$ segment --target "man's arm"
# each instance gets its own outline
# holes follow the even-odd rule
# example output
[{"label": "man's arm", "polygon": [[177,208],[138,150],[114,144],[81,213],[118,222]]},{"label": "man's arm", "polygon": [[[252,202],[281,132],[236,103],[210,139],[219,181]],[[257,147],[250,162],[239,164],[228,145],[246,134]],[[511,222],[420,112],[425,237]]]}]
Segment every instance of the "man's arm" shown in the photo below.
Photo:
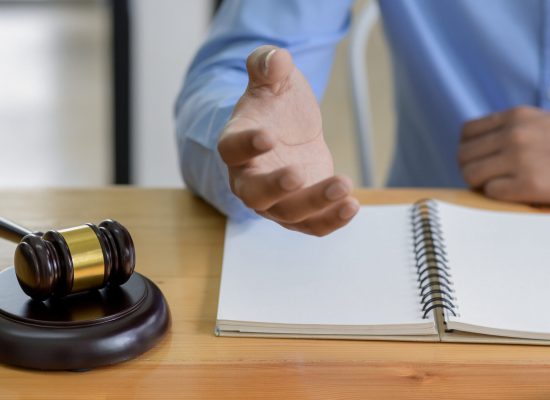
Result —
[{"label": "man's arm", "polygon": [[187,75],[185,83],[176,105],[178,143],[182,173],[188,186],[223,212],[233,217],[242,218],[253,214],[231,190],[226,166],[217,151],[218,139],[230,117],[235,105],[247,87],[248,79],[246,64],[247,56],[257,47],[266,44],[272,44],[289,50],[297,67],[307,79],[318,101],[321,97],[328,79],[336,45],[348,30],[351,1],[315,0],[224,0],[214,22],[208,39],[197,55]]}]

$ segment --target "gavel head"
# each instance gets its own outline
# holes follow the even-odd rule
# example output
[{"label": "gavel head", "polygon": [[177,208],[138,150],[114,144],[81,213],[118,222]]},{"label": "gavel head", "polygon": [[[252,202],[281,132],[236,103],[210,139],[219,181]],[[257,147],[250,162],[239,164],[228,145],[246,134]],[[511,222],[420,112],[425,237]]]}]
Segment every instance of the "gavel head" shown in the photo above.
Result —
[{"label": "gavel head", "polygon": [[98,225],[88,224],[68,229],[47,231],[44,235],[34,234],[25,236],[17,246],[15,254],[15,270],[20,286],[27,295],[37,300],[44,300],[52,296],[61,297],[70,294],[103,287],[107,285],[120,285],[126,282],[133,273],[135,265],[135,250],[132,238],[124,226],[113,220],[105,220]]}]

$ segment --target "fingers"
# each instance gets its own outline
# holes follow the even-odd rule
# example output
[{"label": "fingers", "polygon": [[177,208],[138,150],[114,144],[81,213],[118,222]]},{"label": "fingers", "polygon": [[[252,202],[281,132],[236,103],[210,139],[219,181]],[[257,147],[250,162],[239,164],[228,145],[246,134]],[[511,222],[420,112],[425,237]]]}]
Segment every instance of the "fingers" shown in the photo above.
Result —
[{"label": "fingers", "polygon": [[504,125],[505,121],[504,117],[502,113],[494,113],[487,116],[474,120],[467,122],[464,126],[462,132],[461,141],[466,141],[488,132],[496,130],[500,128]]},{"label": "fingers", "polygon": [[298,231],[312,235],[319,236],[324,236],[344,226],[350,222],[352,218],[356,215],[360,208],[359,202],[353,198],[347,198],[346,200],[330,207],[325,212],[295,224],[286,224],[282,223],[281,225],[289,229]]},{"label": "fingers", "polygon": [[483,188],[484,193],[489,197],[502,201],[519,202],[534,204],[547,204],[550,197],[550,183],[540,177],[524,177],[515,175],[491,179],[485,184]]},{"label": "fingers", "polygon": [[466,141],[462,141],[459,146],[458,159],[460,165],[463,165],[477,159],[492,155],[502,150],[505,146],[505,136],[500,129],[476,136]]},{"label": "fingers", "polygon": [[466,183],[475,188],[482,188],[486,195],[499,200],[537,203],[546,202],[550,199],[550,179],[544,171],[548,170],[548,154],[550,154],[546,132],[548,128],[548,115],[546,111],[534,107],[524,106],[519,106],[500,113],[491,115],[471,122],[465,125],[458,156]]},{"label": "fingers", "polygon": [[290,193],[299,189],[304,185],[305,181],[303,174],[297,167],[286,167],[269,173],[261,174],[250,173],[250,171],[240,173],[236,171],[232,174],[234,177],[232,187],[234,192],[244,203],[248,207],[258,211],[262,211],[271,207]]},{"label": "fingers", "polygon": [[480,159],[475,160],[465,164],[463,167],[463,173],[465,181],[472,187],[476,188],[481,187],[486,184],[489,180],[501,177],[509,176],[513,175],[513,166],[509,159],[505,153],[498,153],[494,155]]},{"label": "fingers", "polygon": [[287,50],[272,46],[261,46],[255,50],[247,59],[247,68],[249,76],[249,89],[266,88],[274,92],[278,92],[281,87],[288,78],[293,70],[294,66],[291,55]]},{"label": "fingers", "polygon": [[[231,133],[229,132],[222,134],[218,143],[218,150],[223,161],[230,167],[240,166],[248,163],[251,159],[269,151],[275,146],[275,141],[267,132],[255,130],[245,130]],[[227,129],[233,129],[229,124]]]},{"label": "fingers", "polygon": [[493,113],[481,118],[467,122],[463,128],[461,140],[466,141],[479,135],[502,128],[505,125],[513,125],[539,117],[545,113],[536,107],[524,106],[520,106],[501,112]]},{"label": "fingers", "polygon": [[490,180],[484,186],[483,190],[485,194],[489,197],[499,200],[506,201],[518,201],[522,200],[518,197],[517,184],[517,179],[513,177],[501,177]]},{"label": "fingers", "polygon": [[249,168],[242,169],[235,167],[229,174],[233,177],[231,185],[234,193],[249,207],[255,210],[258,214],[275,221],[287,228],[319,236],[325,235],[347,224],[359,210],[359,204],[357,200],[351,197],[352,184],[348,177],[334,176],[307,188],[303,188],[306,180],[301,171],[295,167],[286,167],[270,173],[253,173]]},{"label": "fingers", "polygon": [[298,191],[286,197],[265,211],[265,216],[280,223],[291,224],[295,224],[323,211],[340,200],[344,200],[350,195],[352,188],[351,182],[348,178],[339,176],[334,176],[316,184]]},{"label": "fingers", "polygon": [[548,195],[550,192],[550,187],[547,187],[546,193],[541,186],[541,181],[533,178],[529,179],[518,176],[508,176],[506,177],[501,177],[489,180],[483,187],[484,192],[487,196],[501,201],[520,202],[535,204],[548,204]]}]

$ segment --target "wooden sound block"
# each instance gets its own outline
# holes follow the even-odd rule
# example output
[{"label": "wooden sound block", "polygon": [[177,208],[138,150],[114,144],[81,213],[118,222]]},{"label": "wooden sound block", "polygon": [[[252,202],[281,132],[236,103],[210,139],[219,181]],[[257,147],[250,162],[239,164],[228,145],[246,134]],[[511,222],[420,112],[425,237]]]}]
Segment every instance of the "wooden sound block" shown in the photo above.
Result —
[{"label": "wooden sound block", "polygon": [[43,302],[32,300],[22,291],[17,281],[13,266],[0,273],[0,362],[20,367],[45,370],[84,370],[125,361],[144,353],[160,341],[170,326],[170,315],[168,306],[162,293],[154,283],[136,272],[123,286],[102,289],[73,295],[60,299],[53,298]]}]

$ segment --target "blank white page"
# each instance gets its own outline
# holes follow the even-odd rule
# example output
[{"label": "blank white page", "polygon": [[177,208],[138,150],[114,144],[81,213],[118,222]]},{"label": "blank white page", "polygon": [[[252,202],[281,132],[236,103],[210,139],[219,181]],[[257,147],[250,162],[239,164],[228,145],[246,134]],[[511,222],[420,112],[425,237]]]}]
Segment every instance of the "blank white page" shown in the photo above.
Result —
[{"label": "blank white page", "polygon": [[[543,338],[550,334],[550,315],[547,310],[550,302],[550,215],[486,211],[437,202],[458,304],[459,318],[448,316],[451,322],[448,327],[480,333],[529,338]],[[457,321],[460,325],[452,324]]]},{"label": "blank white page", "polygon": [[218,321],[245,321],[271,324],[326,325],[345,325],[350,326],[434,323],[422,319],[412,245],[410,218],[410,205],[393,205],[389,206],[363,206],[357,216],[345,227],[323,238],[318,238],[287,230],[268,220],[259,219],[242,223],[229,222],[227,227],[218,313]]}]

